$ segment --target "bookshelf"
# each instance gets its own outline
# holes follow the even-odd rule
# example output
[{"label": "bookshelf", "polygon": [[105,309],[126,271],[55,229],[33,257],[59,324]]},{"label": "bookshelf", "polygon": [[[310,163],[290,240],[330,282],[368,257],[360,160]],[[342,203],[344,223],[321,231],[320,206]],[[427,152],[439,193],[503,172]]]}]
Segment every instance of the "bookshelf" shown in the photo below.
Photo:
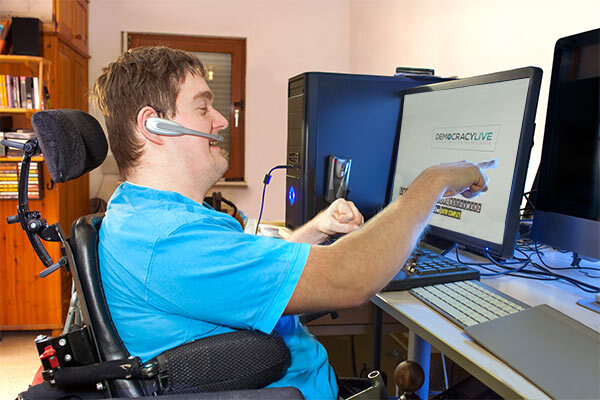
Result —
[{"label": "bookshelf", "polygon": [[[62,268],[45,278],[40,278],[39,274],[44,268],[31,246],[25,233],[18,224],[6,225],[6,217],[16,214],[17,200],[0,200],[0,330],[51,330],[57,333],[61,330],[69,303],[71,284],[70,275]],[[42,83],[39,88],[48,87],[50,98],[46,108],[68,108],[88,111],[88,61],[87,46],[88,0],[52,0],[52,22],[44,24],[42,57],[16,56],[0,56],[0,74],[20,76],[37,76]],[[89,178],[87,174],[73,181],[53,185],[43,157],[34,157],[31,162],[39,162],[39,172],[43,188],[41,199],[28,201],[30,209],[40,211],[49,224],[59,222],[68,235],[72,222],[78,217],[89,213]],[[0,115],[11,115],[13,128],[31,129],[31,115],[39,110],[16,108],[0,108]],[[59,243],[44,242],[51,257],[56,261],[61,255]],[[21,157],[0,157],[0,162],[21,162]]]}]

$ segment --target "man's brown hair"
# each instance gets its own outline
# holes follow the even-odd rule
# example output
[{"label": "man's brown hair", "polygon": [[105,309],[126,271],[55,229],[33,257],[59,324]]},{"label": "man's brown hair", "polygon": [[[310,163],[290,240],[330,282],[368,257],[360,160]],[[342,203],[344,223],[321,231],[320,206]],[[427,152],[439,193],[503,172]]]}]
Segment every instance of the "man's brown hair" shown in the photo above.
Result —
[{"label": "man's brown hair", "polygon": [[192,53],[181,50],[176,50],[165,47],[139,47],[127,51],[114,62],[105,67],[94,84],[92,96],[95,103],[104,116],[111,149],[121,174],[124,179],[136,163],[143,150],[143,144],[136,137],[135,133],[137,114],[144,106],[152,106],[160,117],[172,118],[176,111],[175,107],[180,88],[188,73],[205,77],[205,70],[201,61]]}]

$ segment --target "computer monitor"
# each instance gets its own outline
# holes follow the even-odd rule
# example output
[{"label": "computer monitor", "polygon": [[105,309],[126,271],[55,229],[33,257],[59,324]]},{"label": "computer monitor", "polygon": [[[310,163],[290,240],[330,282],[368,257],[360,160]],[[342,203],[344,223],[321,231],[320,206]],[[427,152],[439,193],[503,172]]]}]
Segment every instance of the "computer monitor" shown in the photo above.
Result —
[{"label": "computer monitor", "polygon": [[600,120],[599,116],[600,100],[600,29],[559,39],[555,46],[542,155],[538,173],[538,179],[532,235],[532,239],[596,259],[600,259]]},{"label": "computer monitor", "polygon": [[519,212],[531,147],[533,143],[534,123],[542,72],[539,68],[529,67],[519,69],[407,89],[402,104],[400,129],[390,201],[394,200],[405,191],[421,171],[436,164],[465,160],[476,163],[497,159],[497,168],[485,171],[490,179],[488,191],[470,200],[460,196],[441,199],[436,205],[434,213],[429,223],[429,235],[460,244],[471,250],[503,258],[509,258],[513,255],[519,223]]}]

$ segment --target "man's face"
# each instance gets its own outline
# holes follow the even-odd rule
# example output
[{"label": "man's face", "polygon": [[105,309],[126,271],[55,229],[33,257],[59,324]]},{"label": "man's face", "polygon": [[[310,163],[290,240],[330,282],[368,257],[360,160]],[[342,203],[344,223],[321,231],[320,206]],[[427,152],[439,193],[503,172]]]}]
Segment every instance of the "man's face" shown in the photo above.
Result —
[{"label": "man's face", "polygon": [[[211,134],[215,134],[228,126],[227,120],[212,106],[213,94],[204,79],[199,75],[188,74],[180,89],[176,102],[176,111],[173,120],[188,128]],[[209,173],[207,177],[215,182],[222,177],[228,167],[228,162],[222,153],[222,149],[213,141],[209,139],[190,135],[182,136],[185,146],[182,156],[188,159],[192,164],[201,168],[203,173]]]}]

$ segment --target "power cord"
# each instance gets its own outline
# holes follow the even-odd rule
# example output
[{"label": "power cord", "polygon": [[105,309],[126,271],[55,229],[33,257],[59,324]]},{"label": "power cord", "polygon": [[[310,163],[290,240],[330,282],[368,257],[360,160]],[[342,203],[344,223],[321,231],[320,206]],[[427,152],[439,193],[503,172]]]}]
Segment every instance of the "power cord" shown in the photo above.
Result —
[{"label": "power cord", "polygon": [[264,185],[263,186],[261,205],[259,216],[256,226],[255,231],[255,236],[258,232],[258,227],[259,227],[262,216],[264,205],[266,187],[270,182],[271,178],[271,174],[274,170],[279,169],[283,169],[296,168],[295,166],[289,165],[279,165],[270,169],[268,173],[265,176],[263,180]]}]

